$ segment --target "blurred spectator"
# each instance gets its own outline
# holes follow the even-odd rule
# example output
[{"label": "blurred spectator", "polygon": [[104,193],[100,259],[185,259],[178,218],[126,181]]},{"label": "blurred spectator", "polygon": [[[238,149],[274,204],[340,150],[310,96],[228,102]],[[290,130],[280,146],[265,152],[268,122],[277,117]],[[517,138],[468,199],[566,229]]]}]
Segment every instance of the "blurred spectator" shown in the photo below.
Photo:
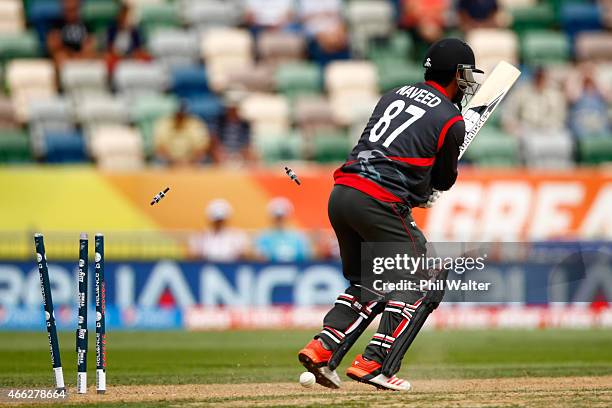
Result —
[{"label": "blurred spectator", "polygon": [[567,110],[567,103],[564,94],[558,89],[549,83],[546,72],[543,68],[536,68],[533,75],[532,81],[518,85],[516,90],[510,94],[504,107],[503,116],[503,124],[506,131],[515,135],[522,136],[533,132],[538,134],[559,133],[565,126]]},{"label": "blurred spectator", "polygon": [[272,219],[272,228],[264,232],[256,239],[255,248],[258,255],[269,261],[282,262],[298,262],[307,260],[310,256],[310,249],[308,241],[305,235],[302,232],[287,228],[287,220],[293,211],[293,207],[289,200],[283,197],[276,197],[269,202],[268,209],[269,213]]},{"label": "blurred spectator", "polygon": [[348,58],[349,42],[347,28],[342,16],[342,2],[339,0],[300,0],[299,5],[299,13],[300,19],[309,42],[309,46],[311,55],[322,64],[335,59],[343,59]]},{"label": "blurred spectator", "polygon": [[431,44],[443,36],[446,23],[446,17],[450,7],[450,0],[400,0],[400,6],[399,25],[411,32],[414,38],[427,44]]},{"label": "blurred spectator", "polygon": [[245,19],[247,23],[256,33],[263,29],[283,29],[291,26],[294,18],[294,0],[245,0]]},{"label": "blurred spectator", "polygon": [[211,201],[206,210],[206,214],[210,224],[210,229],[199,235],[192,237],[189,244],[190,252],[193,257],[206,259],[211,262],[233,262],[247,257],[249,250],[249,240],[247,234],[241,230],[226,226],[232,213],[232,207],[225,199],[216,199]]},{"label": "blurred spectator", "polygon": [[465,32],[478,28],[488,28],[504,26],[505,15],[500,10],[497,0],[459,0],[457,6],[460,29]]},{"label": "blurred spectator", "polygon": [[52,30],[48,33],[46,38],[48,50],[56,65],[61,66],[65,61],[73,59],[88,59],[96,57],[96,48],[95,37],[89,31],[81,18],[80,11],[80,0],[63,0],[63,17]]},{"label": "blurred spectator", "polygon": [[608,115],[609,98],[605,91],[597,82],[595,76],[593,65],[584,65],[579,73],[578,78],[570,78],[567,83],[567,93],[570,104],[569,121],[570,128],[575,137],[580,138],[587,136],[602,135],[609,135],[611,131]]},{"label": "blurred spectator", "polygon": [[202,122],[199,118],[192,116],[187,113],[185,104],[181,104],[174,116],[158,119],[154,126],[154,141],[156,154],[157,158],[166,163],[180,166],[197,164],[203,160],[209,152],[214,159],[213,146],[206,124]]},{"label": "blurred spectator", "polygon": [[241,163],[253,161],[254,157],[251,147],[251,132],[250,123],[241,118],[238,107],[243,95],[238,91],[230,91],[226,94],[225,101],[226,107],[225,114],[221,117],[213,130],[214,137],[218,142],[219,154],[223,162],[236,162]]},{"label": "blurred spectator", "polygon": [[325,230],[318,230],[313,232],[310,237],[310,241],[312,244],[313,257],[319,260],[331,260],[336,261],[340,259],[340,252],[337,238],[333,230],[329,229]]},{"label": "blurred spectator", "polygon": [[110,72],[119,60],[132,58],[141,59],[149,59],[148,53],[144,50],[144,42],[142,34],[139,28],[132,23],[130,9],[126,4],[123,4],[118,14],[116,21],[109,26],[106,32],[106,48],[107,52],[106,57]]}]

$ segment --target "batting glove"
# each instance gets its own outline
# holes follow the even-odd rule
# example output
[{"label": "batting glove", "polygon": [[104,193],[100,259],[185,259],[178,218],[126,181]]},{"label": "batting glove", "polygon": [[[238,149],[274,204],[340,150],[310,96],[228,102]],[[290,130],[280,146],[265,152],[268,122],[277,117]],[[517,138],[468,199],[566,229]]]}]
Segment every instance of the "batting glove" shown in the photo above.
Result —
[{"label": "batting glove", "polygon": [[442,192],[434,189],[426,202],[419,205],[419,207],[424,208],[431,208],[437,199],[441,196]]}]

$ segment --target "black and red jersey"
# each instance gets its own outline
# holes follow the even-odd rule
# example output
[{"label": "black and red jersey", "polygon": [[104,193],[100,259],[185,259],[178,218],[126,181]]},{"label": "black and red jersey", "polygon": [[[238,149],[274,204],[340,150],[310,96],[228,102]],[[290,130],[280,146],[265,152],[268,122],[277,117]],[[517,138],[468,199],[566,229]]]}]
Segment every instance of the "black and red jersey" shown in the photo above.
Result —
[{"label": "black and red jersey", "polygon": [[355,188],[383,201],[392,202],[404,202],[413,207],[426,202],[433,189],[448,190],[454,183],[457,176],[457,164],[459,149],[464,140],[465,126],[460,112],[447,96],[445,90],[436,83],[428,81],[391,90],[382,96],[375,108],[357,144],[353,149],[346,163],[334,173],[335,182]]}]

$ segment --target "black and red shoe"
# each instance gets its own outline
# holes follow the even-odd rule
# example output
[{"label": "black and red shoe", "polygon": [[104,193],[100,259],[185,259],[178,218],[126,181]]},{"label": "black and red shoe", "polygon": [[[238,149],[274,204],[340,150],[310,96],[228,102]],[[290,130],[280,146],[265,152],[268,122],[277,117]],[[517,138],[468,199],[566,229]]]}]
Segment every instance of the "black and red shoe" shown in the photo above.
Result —
[{"label": "black and red shoe", "polygon": [[341,381],[335,370],[330,370],[327,365],[332,355],[332,351],[325,348],[318,339],[313,339],[298,353],[299,360],[306,369],[315,375],[316,381],[319,384],[327,388],[336,389],[340,388]]}]

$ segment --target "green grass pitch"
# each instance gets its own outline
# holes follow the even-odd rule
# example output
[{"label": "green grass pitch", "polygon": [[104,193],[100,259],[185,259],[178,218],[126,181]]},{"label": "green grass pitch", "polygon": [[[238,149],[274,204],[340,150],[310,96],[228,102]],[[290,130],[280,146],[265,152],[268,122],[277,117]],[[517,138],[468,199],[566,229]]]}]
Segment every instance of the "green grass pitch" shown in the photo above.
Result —
[{"label": "green grass pitch", "polygon": [[[303,370],[297,361],[296,353],[310,338],[314,331],[291,331],[159,332],[110,332],[107,336],[108,385],[155,384],[189,384],[295,382]],[[430,379],[525,377],[601,376],[612,374],[612,330],[539,330],[531,331],[505,330],[479,331],[425,331],[420,334],[404,360],[401,375],[411,380]],[[45,331],[25,333],[0,332],[0,387],[48,387],[52,385],[52,375]],[[75,336],[71,333],[62,333],[60,337],[61,354],[67,385],[73,390],[76,377]],[[342,374],[353,356],[363,349],[368,336],[364,336],[345,360],[340,369]],[[95,351],[91,338],[88,365],[91,385],[95,376]]]}]

